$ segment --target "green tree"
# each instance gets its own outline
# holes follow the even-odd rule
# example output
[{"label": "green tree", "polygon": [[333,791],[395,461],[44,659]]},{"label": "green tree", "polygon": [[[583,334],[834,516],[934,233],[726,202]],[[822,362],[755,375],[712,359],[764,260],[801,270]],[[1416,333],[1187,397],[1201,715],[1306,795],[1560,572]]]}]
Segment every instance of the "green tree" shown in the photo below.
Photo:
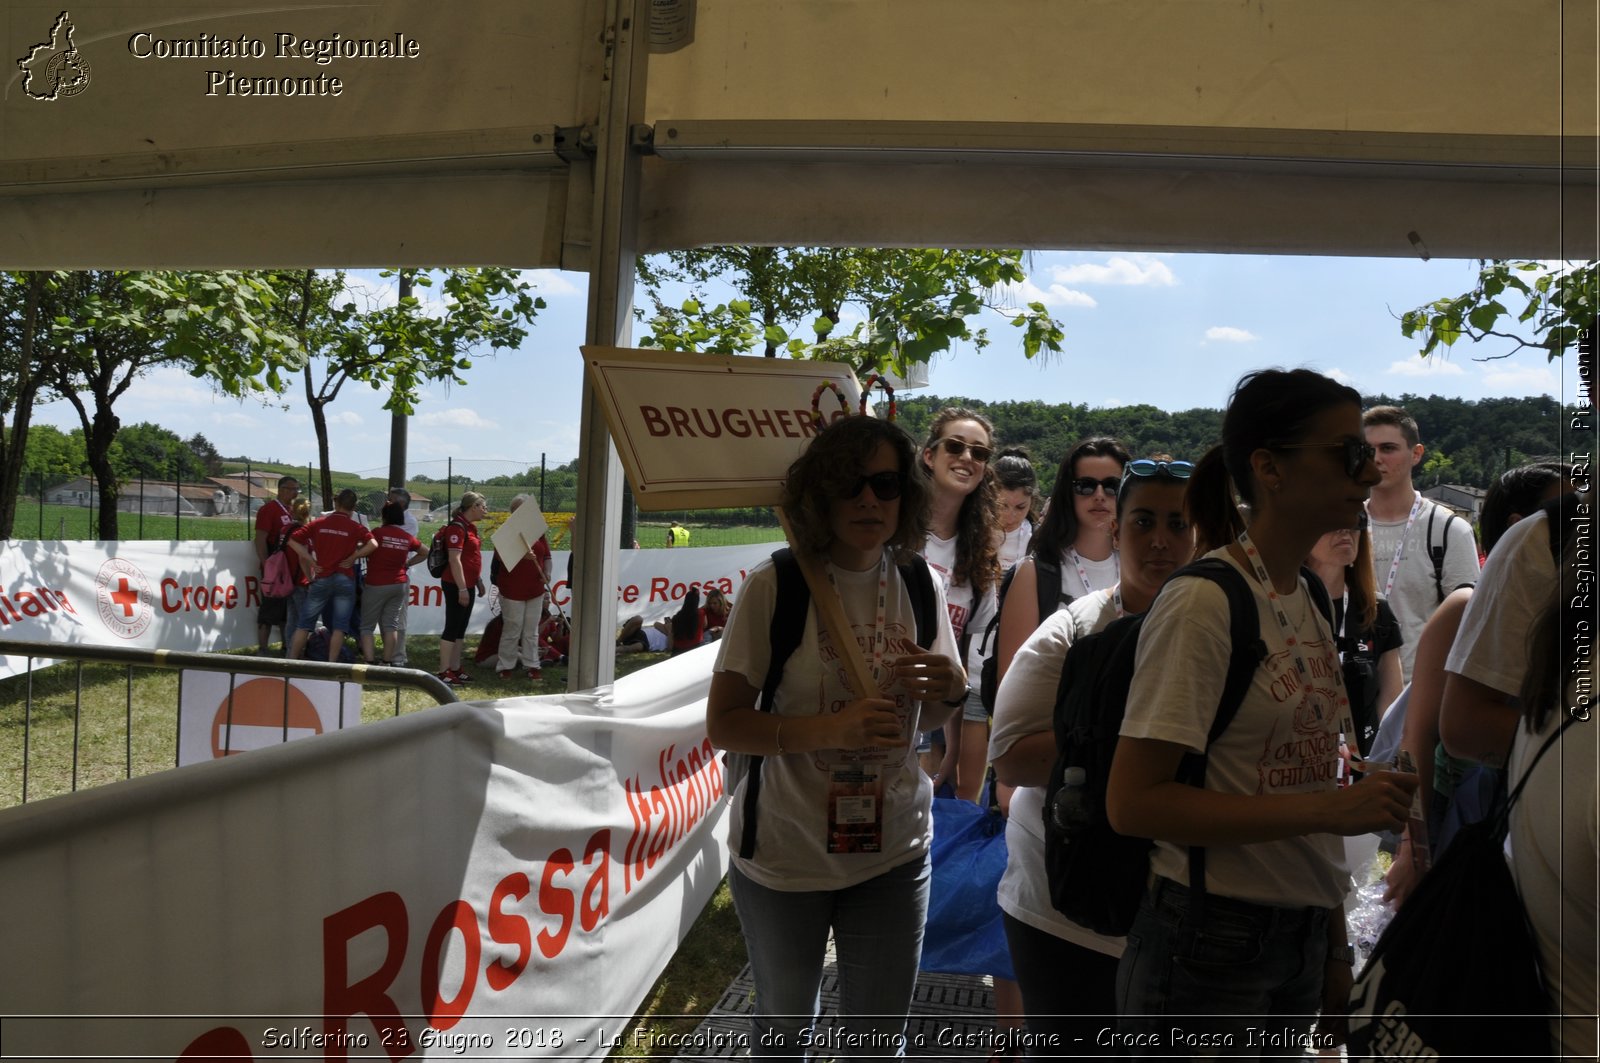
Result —
[{"label": "green tree", "polygon": [[[1002,311],[1021,332],[1026,356],[1061,352],[1061,325],[1037,301],[1020,308],[998,305],[998,293],[1027,279],[1020,250],[984,250],[715,247],[675,252],[640,262],[638,276],[653,309],[646,321],[649,332],[640,342],[645,346],[727,353],[760,350],[767,356],[817,357],[845,362],[864,372],[890,369],[903,374],[910,365],[925,362],[960,341],[980,349],[990,343],[985,329],[972,329],[971,321],[986,308]],[[740,297],[710,306],[702,293],[712,283],[728,284]],[[677,305],[670,305],[661,292],[670,283],[686,284],[696,295]],[[849,307],[860,308],[865,319],[845,335],[836,331]]]},{"label": "green tree", "polygon": [[55,274],[40,272],[0,272],[0,540],[13,535],[17,499],[22,490],[29,444],[32,412],[38,398],[50,385],[48,369],[55,354],[49,327],[57,312]]},{"label": "green tree", "polygon": [[204,475],[219,475],[222,471],[222,458],[216,447],[201,433],[197,433],[186,442]]},{"label": "green tree", "polygon": [[86,465],[86,456],[81,429],[66,434],[53,425],[36,425],[31,427],[27,436],[24,466],[35,483],[47,488],[64,482],[82,474]]},{"label": "green tree", "polygon": [[158,480],[169,480],[175,477],[191,482],[201,479],[206,473],[204,464],[175,432],[147,422],[120,427],[112,449],[113,457],[112,464],[119,479],[124,482],[139,477]]},{"label": "green tree", "polygon": [[73,405],[84,431],[86,458],[99,490],[98,536],[116,540],[118,480],[112,451],[120,426],[114,404],[140,376],[160,366],[179,367],[230,395],[283,391],[286,371],[298,370],[304,358],[292,337],[272,325],[271,312],[275,299],[267,277],[245,273],[106,271],[53,273],[45,286],[56,307],[47,329],[50,360],[46,367],[52,391]]},{"label": "green tree", "polygon": [[[425,383],[463,384],[475,352],[515,348],[527,337],[527,327],[545,305],[513,269],[492,267],[433,271],[409,269],[383,273],[400,279],[401,295],[393,305],[359,308],[351,297],[344,272],[305,270],[277,275],[276,285],[281,297],[282,319],[310,357],[302,368],[304,394],[317,439],[322,496],[333,498],[327,411],[347,383],[355,382],[389,393],[384,409],[410,415]],[[411,290],[437,285],[443,298],[443,312],[432,313]]]}]

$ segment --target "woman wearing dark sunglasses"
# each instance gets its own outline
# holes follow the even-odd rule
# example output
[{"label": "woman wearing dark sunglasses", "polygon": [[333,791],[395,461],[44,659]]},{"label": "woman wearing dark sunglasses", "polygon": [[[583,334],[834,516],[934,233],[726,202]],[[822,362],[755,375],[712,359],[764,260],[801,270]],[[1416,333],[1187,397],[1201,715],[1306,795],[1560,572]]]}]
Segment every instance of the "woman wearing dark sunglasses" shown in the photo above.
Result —
[{"label": "woman wearing dark sunglasses", "polygon": [[[756,981],[750,1055],[802,1059],[817,1010],[824,956],[830,930],[836,943],[841,1017],[850,1039],[843,1056],[898,1054],[917,973],[928,900],[932,785],[919,768],[910,738],[920,727],[940,724],[967,686],[937,580],[933,580],[937,631],[929,651],[918,648],[912,603],[896,563],[914,558],[926,532],[930,489],[911,439],[893,423],[852,415],[824,428],[788,472],[782,501],[792,529],[791,548],[820,560],[879,688],[870,698],[854,695],[812,598],[800,644],[786,660],[771,705],[757,706],[769,666],[779,581],[772,561],[752,570],[728,619],[707,700],[707,733],[720,749],[762,757],[760,774],[747,773],[732,786],[729,882]],[[753,847],[743,856],[747,791],[753,776],[760,779]]]},{"label": "woman wearing dark sunglasses", "polygon": [[1130,456],[1123,444],[1109,437],[1093,437],[1079,442],[1061,463],[1046,514],[1029,545],[1029,557],[1019,562],[1006,595],[996,639],[997,676],[1002,680],[1016,650],[1044,619],[1038,605],[1038,571],[1033,558],[1045,558],[1059,569],[1059,610],[1078,598],[1116,583],[1119,577],[1118,560],[1111,533],[1120,478]]},{"label": "woman wearing dark sunglasses", "polygon": [[[1001,535],[997,483],[990,462],[993,457],[993,427],[984,416],[963,408],[944,408],[934,418],[920,458],[933,487],[928,533],[922,552],[944,589],[954,636],[962,646],[975,640],[987,625],[995,605],[995,591],[999,576],[997,554]],[[963,759],[961,731],[966,730],[967,714],[940,733],[931,733],[918,743],[924,750],[924,768],[934,779],[936,789],[948,781],[961,798],[977,801],[983,783],[986,718],[979,706],[975,734]]]},{"label": "woman wearing dark sunglasses", "polygon": [[[1260,1054],[1252,1029],[1291,1030],[1323,1011],[1322,1048],[1340,1040],[1352,977],[1343,908],[1349,880],[1341,837],[1400,827],[1406,819],[1417,776],[1375,770],[1345,789],[1337,784],[1338,736],[1353,729],[1334,638],[1298,572],[1323,533],[1356,525],[1378,472],[1363,441],[1359,393],[1309,370],[1263,370],[1242,378],[1223,417],[1223,443],[1199,461],[1189,484],[1189,509],[1210,543],[1236,536],[1207,555],[1230,563],[1254,594],[1264,652],[1231,724],[1207,747],[1232,649],[1228,601],[1220,585],[1200,578],[1176,578],[1166,586],[1145,618],[1106,797],[1110,823],[1121,834],[1154,839],[1150,885],[1130,930],[1118,972],[1117,1003],[1129,1055],[1167,1054],[1175,1026],[1225,1054]],[[1186,753],[1206,753],[1203,789],[1176,781]],[[1204,883],[1189,882],[1190,846],[1204,846]],[[1234,504],[1235,492],[1251,508],[1248,529]]]},{"label": "woman wearing dark sunglasses", "polygon": [[1056,754],[1053,714],[1065,656],[1074,639],[1102,630],[1118,617],[1145,612],[1170,574],[1190,560],[1195,546],[1185,499],[1191,464],[1162,458],[1129,462],[1119,485],[1113,536],[1121,556],[1121,578],[1116,584],[1080,598],[1044,620],[1017,653],[996,698],[991,754],[999,781],[1016,787],[1006,828],[1007,865],[998,892],[1008,942],[1031,1035],[1054,1036],[1059,1045],[1095,1045],[1095,1036],[1115,1011],[1115,974],[1124,939],[1099,935],[1065,918],[1052,905],[1045,866],[1042,804]]}]

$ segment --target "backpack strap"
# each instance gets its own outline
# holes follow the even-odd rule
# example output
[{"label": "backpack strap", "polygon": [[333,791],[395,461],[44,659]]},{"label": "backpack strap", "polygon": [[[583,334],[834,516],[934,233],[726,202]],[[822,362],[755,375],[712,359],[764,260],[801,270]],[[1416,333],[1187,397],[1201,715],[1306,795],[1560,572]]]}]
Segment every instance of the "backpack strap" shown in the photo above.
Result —
[{"label": "backpack strap", "polygon": [[[810,601],[810,591],[799,565],[789,548],[784,547],[771,554],[776,578],[775,604],[769,627],[769,642],[771,649],[768,668],[756,709],[771,713],[776,692],[788,659],[801,642]],[[738,854],[747,860],[754,855],[756,812],[764,756],[750,755],[743,811],[743,826]]]},{"label": "backpack strap", "polygon": [[912,606],[917,644],[924,649],[930,648],[936,636],[937,629],[936,602],[931,572],[925,559],[919,555],[912,555],[910,559],[897,565]]},{"label": "backpack strap", "polygon": [[1441,603],[1446,595],[1442,583],[1446,555],[1451,524],[1458,519],[1454,513],[1447,512],[1443,534],[1438,544],[1434,544],[1432,531],[1436,515],[1443,507],[1435,503],[1431,506],[1426,533],[1426,541],[1428,545],[1428,553],[1432,563],[1436,590],[1436,604]]},{"label": "backpack strap", "polygon": [[[1267,655],[1267,648],[1260,634],[1259,617],[1253,592],[1245,578],[1234,566],[1219,558],[1204,558],[1186,566],[1173,576],[1189,575],[1207,579],[1219,585],[1226,595],[1229,608],[1230,656],[1219,705],[1207,737],[1207,752],[1186,755],[1180,765],[1177,780],[1203,788],[1209,748],[1229,726],[1242,704],[1256,670]],[[1189,852],[1191,912],[1197,920],[1203,918],[1205,903],[1205,848],[1191,845]]]},{"label": "backpack strap", "polygon": [[1035,555],[1036,593],[1038,604],[1038,615],[1040,623],[1055,613],[1061,606],[1061,573],[1058,561]]}]

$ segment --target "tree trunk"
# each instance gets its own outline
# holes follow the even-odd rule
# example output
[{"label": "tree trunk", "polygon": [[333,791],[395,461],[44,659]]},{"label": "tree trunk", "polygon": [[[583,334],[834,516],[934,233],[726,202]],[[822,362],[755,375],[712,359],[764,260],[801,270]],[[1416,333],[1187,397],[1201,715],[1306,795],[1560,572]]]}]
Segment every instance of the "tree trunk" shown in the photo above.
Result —
[{"label": "tree trunk", "polygon": [[[16,378],[16,392],[12,397],[15,413],[8,432],[0,422],[0,540],[13,538],[17,500],[24,486],[26,447],[33,404],[43,381],[35,370],[36,330],[39,319],[39,304],[48,273],[36,272],[29,275],[19,347]],[[41,489],[39,504],[44,505]]]},{"label": "tree trunk", "polygon": [[322,506],[324,510],[332,510],[334,506],[330,461],[330,451],[325,407],[326,401],[317,395],[314,387],[312,366],[308,363],[303,370],[305,397],[313,421],[318,453],[320,491],[323,499]]},{"label": "tree trunk", "polygon": [[97,516],[98,538],[104,541],[115,541],[119,538],[118,523],[118,504],[119,485],[110,460],[110,450],[120,424],[108,405],[102,404],[97,396],[93,422],[86,433],[86,446],[88,462],[95,479],[100,510]]}]

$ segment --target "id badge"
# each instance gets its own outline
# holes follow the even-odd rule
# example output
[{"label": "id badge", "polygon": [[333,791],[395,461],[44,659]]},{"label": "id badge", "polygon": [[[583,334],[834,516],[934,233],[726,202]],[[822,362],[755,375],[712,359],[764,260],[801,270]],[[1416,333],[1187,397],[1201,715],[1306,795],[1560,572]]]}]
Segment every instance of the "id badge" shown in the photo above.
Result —
[{"label": "id badge", "polygon": [[883,775],[874,765],[861,764],[833,769],[831,773],[828,794],[828,852],[832,854],[843,853],[878,853],[883,849]]}]

